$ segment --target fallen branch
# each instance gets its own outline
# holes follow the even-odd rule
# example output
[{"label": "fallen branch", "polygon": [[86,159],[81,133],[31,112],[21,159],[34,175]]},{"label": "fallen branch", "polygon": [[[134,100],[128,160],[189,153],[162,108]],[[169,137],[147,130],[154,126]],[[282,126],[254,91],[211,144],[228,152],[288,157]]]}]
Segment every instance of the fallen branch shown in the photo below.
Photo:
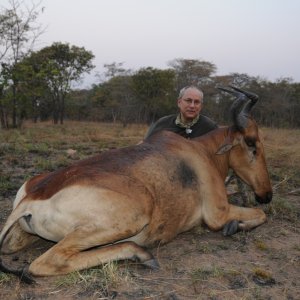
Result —
[{"label": "fallen branch", "polygon": [[289,195],[300,195],[300,188],[293,190],[287,193]]},{"label": "fallen branch", "polygon": [[286,175],[283,180],[273,186],[273,191],[274,191],[281,185],[286,182],[291,178]]}]

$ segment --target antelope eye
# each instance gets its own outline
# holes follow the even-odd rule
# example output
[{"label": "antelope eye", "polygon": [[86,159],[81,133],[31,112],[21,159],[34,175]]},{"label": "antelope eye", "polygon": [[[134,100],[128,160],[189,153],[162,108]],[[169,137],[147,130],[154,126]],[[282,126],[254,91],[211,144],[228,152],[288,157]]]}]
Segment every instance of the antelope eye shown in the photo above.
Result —
[{"label": "antelope eye", "polygon": [[245,140],[246,145],[249,147],[255,147],[256,145],[255,146],[255,141],[251,140]]}]

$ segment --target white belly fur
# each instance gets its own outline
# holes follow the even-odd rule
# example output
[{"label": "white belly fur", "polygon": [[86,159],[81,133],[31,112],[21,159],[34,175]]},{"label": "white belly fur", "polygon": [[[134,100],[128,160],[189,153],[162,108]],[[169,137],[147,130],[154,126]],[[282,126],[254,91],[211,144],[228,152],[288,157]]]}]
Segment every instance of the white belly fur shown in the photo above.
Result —
[{"label": "white belly fur", "polygon": [[[124,215],[129,201],[122,201],[122,197],[127,197],[112,191],[92,187],[72,186],[62,190],[47,200],[38,200],[26,201],[26,210],[30,212],[32,216],[28,223],[24,219],[20,220],[21,227],[27,232],[38,235],[46,239],[57,242],[65,237],[69,233],[75,230],[77,226],[82,226],[88,224],[89,226],[93,225],[104,230],[111,228],[111,226],[123,226],[122,222],[126,222]],[[141,212],[137,209],[129,212],[129,218],[138,216]]]}]

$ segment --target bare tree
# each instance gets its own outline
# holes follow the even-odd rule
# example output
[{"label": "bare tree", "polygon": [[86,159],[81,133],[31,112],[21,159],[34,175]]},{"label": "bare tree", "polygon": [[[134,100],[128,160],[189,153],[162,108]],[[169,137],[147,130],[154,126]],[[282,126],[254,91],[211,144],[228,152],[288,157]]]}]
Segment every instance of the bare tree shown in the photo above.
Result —
[{"label": "bare tree", "polygon": [[206,84],[210,77],[216,72],[217,68],[213,63],[201,60],[189,59],[178,58],[169,62],[168,65],[173,68],[176,74],[176,83],[177,87],[176,88],[178,93],[182,87],[190,85],[201,85]]},{"label": "bare tree", "polygon": [[[18,78],[16,69],[16,65],[26,56],[32,51],[37,39],[43,32],[41,25],[37,23],[37,19],[40,13],[45,9],[41,6],[41,2],[36,3],[32,2],[30,6],[26,5],[25,1],[9,0],[9,8],[4,8],[0,13],[0,35],[1,39],[0,46],[0,51],[1,67],[0,71],[2,75],[2,79],[0,85],[2,85],[2,92],[5,88],[5,84],[9,84],[11,89],[11,97],[12,123],[13,127],[17,127],[18,123],[17,123],[18,91]],[[3,75],[3,71],[5,68],[5,75]]]}]

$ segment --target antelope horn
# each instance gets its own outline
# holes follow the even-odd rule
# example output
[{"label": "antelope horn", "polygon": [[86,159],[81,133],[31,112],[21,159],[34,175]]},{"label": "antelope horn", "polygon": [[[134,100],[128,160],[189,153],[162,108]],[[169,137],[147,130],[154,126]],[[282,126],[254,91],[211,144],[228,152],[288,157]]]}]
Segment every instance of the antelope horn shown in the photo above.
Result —
[{"label": "antelope horn", "polygon": [[258,95],[255,94],[251,92],[243,90],[231,85],[229,85],[231,88],[238,92],[243,94],[252,101],[255,102],[254,105],[258,100],[259,99]]},{"label": "antelope horn", "polygon": [[236,87],[230,85],[230,87],[234,89],[236,91],[244,94],[250,101],[247,102],[241,111],[240,114],[243,115],[248,118],[250,116],[250,112],[253,106],[255,105],[259,98],[258,95],[255,94],[247,91],[245,91]]},{"label": "antelope horn", "polygon": [[241,98],[245,99],[245,94],[238,91],[232,90],[225,87],[220,86],[216,87],[220,90],[227,92],[237,97],[237,98]]},{"label": "antelope horn", "polygon": [[230,108],[230,113],[232,120],[233,124],[235,124],[239,130],[242,130],[243,126],[241,126],[241,124],[245,124],[245,120],[241,120],[239,117],[239,113],[241,109],[241,106],[244,105],[246,98],[246,96],[242,93],[225,87],[219,86],[217,88],[222,91],[228,92],[229,93],[233,95],[237,98],[232,104]]},{"label": "antelope horn", "polygon": [[[232,94],[237,97],[237,98],[231,106],[230,110],[234,125],[241,131],[247,127],[248,119],[250,115],[250,111],[257,101],[258,100],[258,96],[256,94],[245,91],[240,89],[233,86],[229,86],[234,90],[218,86],[220,87],[216,87],[221,90]],[[245,103],[246,98],[250,100]],[[242,105],[243,105],[243,109],[240,109]]]}]

